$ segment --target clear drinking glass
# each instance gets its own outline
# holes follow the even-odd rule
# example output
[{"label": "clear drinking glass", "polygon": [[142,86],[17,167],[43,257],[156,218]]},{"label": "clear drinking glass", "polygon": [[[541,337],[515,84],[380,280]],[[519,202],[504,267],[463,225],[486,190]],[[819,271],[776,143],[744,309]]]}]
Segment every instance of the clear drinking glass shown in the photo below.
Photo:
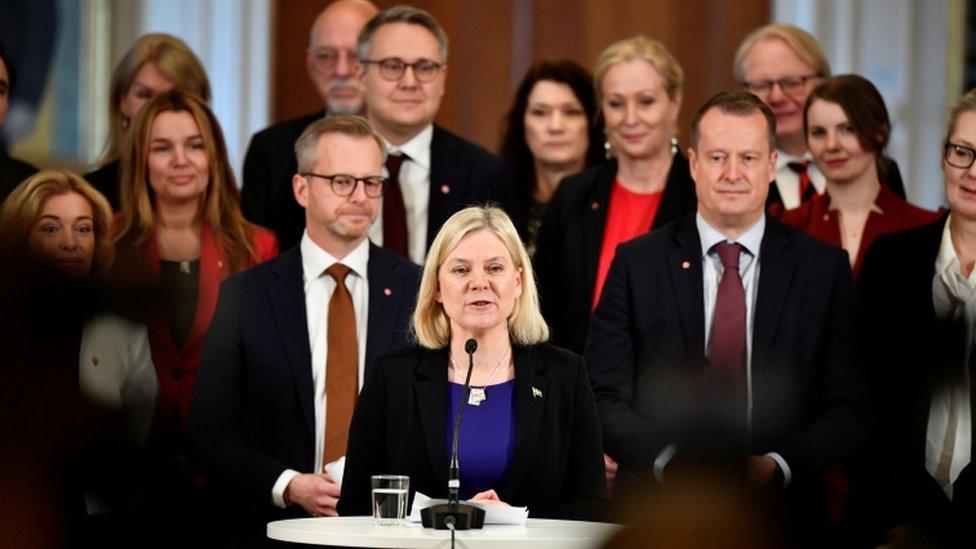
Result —
[{"label": "clear drinking glass", "polygon": [[406,522],[409,487],[409,477],[401,475],[375,475],[371,477],[372,483],[372,493],[373,515],[375,522],[380,525],[400,525]]}]

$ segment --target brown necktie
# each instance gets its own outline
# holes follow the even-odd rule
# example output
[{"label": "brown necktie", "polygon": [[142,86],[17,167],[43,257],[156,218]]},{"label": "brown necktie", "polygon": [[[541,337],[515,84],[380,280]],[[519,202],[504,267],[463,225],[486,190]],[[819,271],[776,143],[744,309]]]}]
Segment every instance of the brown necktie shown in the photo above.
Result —
[{"label": "brown necktie", "polygon": [[792,171],[798,175],[799,181],[799,194],[801,204],[806,202],[816,194],[816,190],[811,181],[808,170],[810,161],[798,161],[796,162],[789,162],[787,165]]},{"label": "brown necktie", "polygon": [[718,286],[710,336],[711,341],[710,358],[711,369],[715,375],[737,381],[745,380],[746,344],[746,317],[745,294],[739,270],[739,264],[741,245],[737,243],[721,242],[714,247],[724,267],[724,271]]},{"label": "brown necktie", "polygon": [[326,393],[326,409],[324,455],[324,463],[329,463],[346,454],[349,428],[358,392],[358,356],[356,319],[351,295],[345,284],[345,279],[351,271],[349,267],[336,263],[327,269],[326,273],[336,281],[336,286],[329,303],[327,326]]},{"label": "brown necktie", "polygon": [[383,246],[405,257],[409,257],[408,250],[408,236],[405,207],[400,186],[399,176],[402,162],[409,157],[401,153],[388,155],[386,162],[389,182],[384,192],[383,203]]}]

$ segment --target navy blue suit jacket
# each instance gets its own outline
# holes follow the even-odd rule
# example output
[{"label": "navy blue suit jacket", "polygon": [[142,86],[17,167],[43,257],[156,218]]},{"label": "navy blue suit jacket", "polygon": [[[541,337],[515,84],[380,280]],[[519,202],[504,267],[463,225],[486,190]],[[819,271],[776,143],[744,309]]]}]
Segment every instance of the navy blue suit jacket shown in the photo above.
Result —
[{"label": "navy blue suit jacket", "polygon": [[[237,499],[236,505],[259,522],[303,514],[303,509],[293,505],[287,513],[272,506],[271,493],[274,483],[287,468],[306,473],[313,472],[315,448],[312,366],[307,324],[300,248],[296,247],[278,257],[227,279],[222,285],[217,306],[205,344],[193,394],[190,417],[190,434],[193,454],[208,475],[229,487]],[[376,354],[407,345],[407,327],[415,305],[420,273],[419,267],[393,253],[371,244],[368,264],[369,304],[366,355],[367,365]]]}]

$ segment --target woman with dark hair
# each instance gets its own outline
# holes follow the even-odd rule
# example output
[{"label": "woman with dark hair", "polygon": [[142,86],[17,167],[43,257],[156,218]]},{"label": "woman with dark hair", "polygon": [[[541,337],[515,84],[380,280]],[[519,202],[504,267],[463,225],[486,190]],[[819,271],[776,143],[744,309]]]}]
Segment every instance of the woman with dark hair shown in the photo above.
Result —
[{"label": "woman with dark hair", "polygon": [[915,207],[896,195],[883,181],[890,168],[890,161],[883,156],[890,135],[891,125],[882,96],[871,82],[860,76],[851,74],[828,78],[814,89],[807,101],[804,111],[804,126],[808,147],[816,164],[826,180],[826,192],[783,214],[782,220],[826,241],[843,248],[848,252],[855,275],[859,272],[866,251],[877,236],[922,225],[935,220],[940,214]]},{"label": "woman with dark hair", "polygon": [[[35,167],[21,160],[12,157],[8,154],[5,144],[0,141],[0,206],[6,198],[19,183],[37,171]],[[15,82],[14,68],[9,64],[8,57],[0,44],[0,130],[3,127],[5,120],[12,88]]]},{"label": "woman with dark hair", "polygon": [[117,211],[120,206],[121,151],[126,133],[142,107],[155,95],[175,88],[186,90],[199,96],[205,101],[210,101],[210,84],[201,61],[183,41],[168,34],[154,33],[140,36],[115,68],[109,89],[109,139],[99,168],[84,177],[108,199],[113,209]]},{"label": "woman with dark hair", "polygon": [[114,273],[123,289],[135,289],[147,297],[140,313],[149,330],[150,348],[160,387],[152,441],[154,455],[161,459],[155,479],[158,484],[149,504],[161,513],[177,513],[191,523],[186,532],[201,531],[206,527],[199,489],[203,485],[186,460],[186,431],[191,393],[205,336],[215,310],[219,283],[226,277],[277,255],[278,247],[274,234],[244,221],[240,208],[240,195],[227,155],[225,143],[218,122],[201,97],[176,89],[155,96],[144,106],[130,128],[122,149],[121,210],[114,227],[117,258]]},{"label": "woman with dark hair", "polygon": [[554,62],[541,61],[531,67],[517,89],[514,104],[505,119],[505,130],[500,149],[509,166],[522,210],[527,216],[528,241],[527,245],[530,255],[534,255],[536,238],[546,206],[563,178],[598,163],[603,159],[602,136],[596,121],[597,109],[591,73],[572,61],[562,60]]}]

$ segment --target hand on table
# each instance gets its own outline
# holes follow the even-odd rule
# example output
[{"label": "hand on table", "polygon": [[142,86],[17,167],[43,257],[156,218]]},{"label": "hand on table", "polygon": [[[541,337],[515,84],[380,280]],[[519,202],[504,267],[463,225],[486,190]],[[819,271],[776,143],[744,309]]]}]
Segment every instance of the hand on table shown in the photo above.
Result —
[{"label": "hand on table", "polygon": [[474,495],[469,501],[487,504],[494,504],[508,506],[508,504],[500,500],[497,494],[492,488]]},{"label": "hand on table", "polygon": [[284,493],[284,500],[286,504],[296,503],[314,516],[337,516],[336,505],[340,495],[340,486],[333,482],[327,473],[318,474],[300,474],[291,479]]}]

